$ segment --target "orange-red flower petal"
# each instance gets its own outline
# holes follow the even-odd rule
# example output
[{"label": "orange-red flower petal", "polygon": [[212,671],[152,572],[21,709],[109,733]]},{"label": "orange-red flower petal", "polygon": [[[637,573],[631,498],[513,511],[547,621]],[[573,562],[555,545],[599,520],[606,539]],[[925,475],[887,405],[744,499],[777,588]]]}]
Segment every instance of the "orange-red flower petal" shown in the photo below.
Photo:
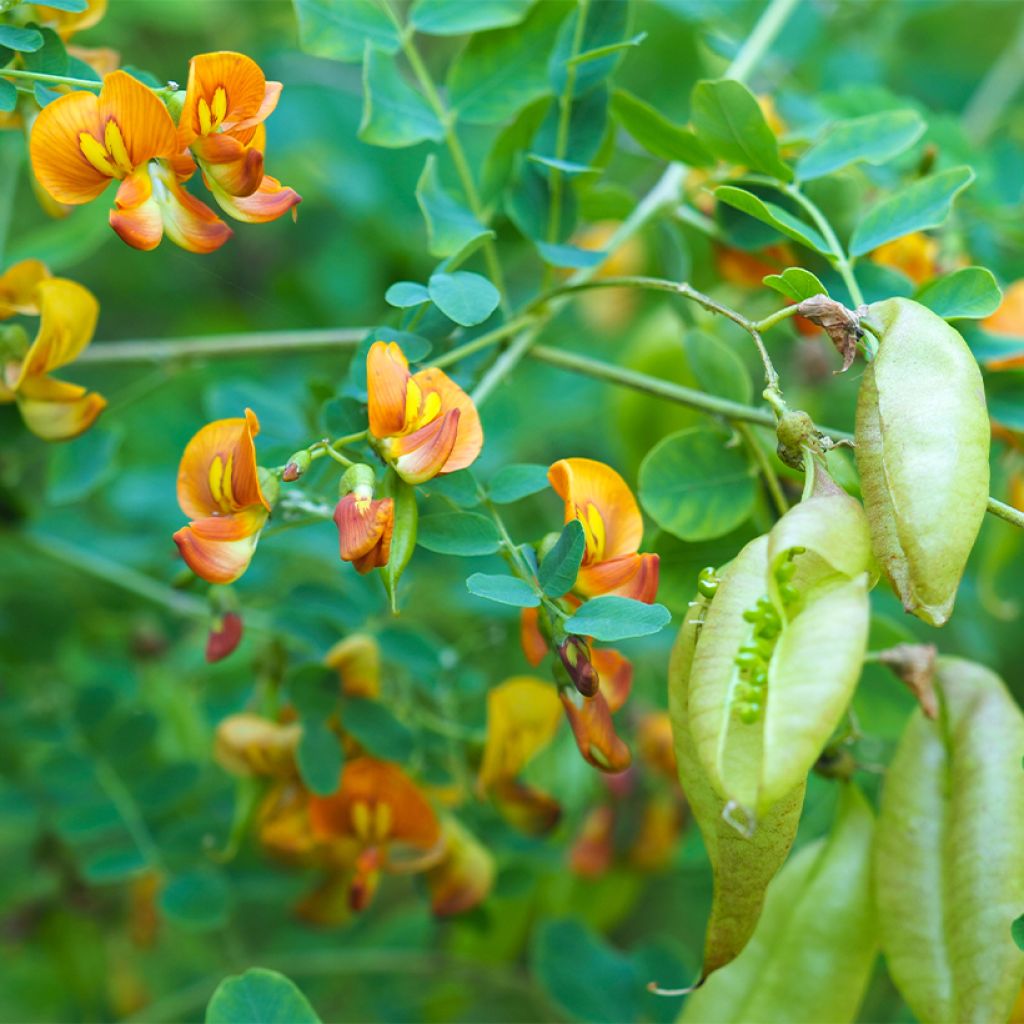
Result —
[{"label": "orange-red flower petal", "polygon": [[607,701],[601,690],[594,697],[583,697],[567,687],[558,692],[574,734],[580,752],[586,761],[601,770],[612,773],[623,772],[632,761],[629,749],[616,733]]},{"label": "orange-red flower petal", "polygon": [[334,512],[334,520],[339,532],[339,547],[342,560],[352,562],[361,575],[387,564],[389,556],[394,523],[394,504],[391,498],[376,499],[362,498],[351,492],[339,501]]}]

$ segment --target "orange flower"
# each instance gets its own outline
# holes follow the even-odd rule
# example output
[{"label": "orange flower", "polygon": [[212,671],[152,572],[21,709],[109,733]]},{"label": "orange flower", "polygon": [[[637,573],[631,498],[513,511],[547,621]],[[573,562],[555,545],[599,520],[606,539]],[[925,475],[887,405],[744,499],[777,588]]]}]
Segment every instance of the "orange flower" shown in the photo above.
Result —
[{"label": "orange flower", "polygon": [[646,764],[671,783],[677,783],[678,777],[671,721],[667,712],[662,711],[644,713],[640,719],[637,729],[637,741],[640,755]]},{"label": "orange flower", "polygon": [[422,870],[437,863],[444,854],[440,824],[428,800],[404,771],[395,764],[368,757],[361,757],[347,762],[343,769],[338,791],[329,797],[310,796],[309,817],[313,832],[321,841],[350,847],[355,850],[355,871],[350,890],[350,903],[354,909],[363,909],[370,901],[377,886],[381,870],[403,873]]},{"label": "orange flower", "polygon": [[937,240],[921,232],[914,232],[884,244],[868,255],[872,262],[901,272],[916,284],[920,285],[928,281],[938,273],[938,264],[939,244]]},{"label": "orange flower", "polygon": [[[989,333],[1014,337],[1024,337],[1024,278],[1010,284],[1005,291],[1002,302],[995,312],[981,322],[983,327]],[[987,364],[991,368],[996,368],[1000,361],[992,361]],[[1019,357],[1014,365],[1020,365],[1021,361]]]},{"label": "orange flower", "polygon": [[445,818],[442,826],[445,846],[442,860],[428,871],[425,878],[434,914],[443,917],[462,913],[475,907],[487,897],[493,885],[495,874],[494,859],[472,834],[453,818]]},{"label": "orange flower", "polygon": [[65,42],[75,33],[94,26],[105,16],[109,0],[87,0],[85,9],[77,12],[64,10],[42,3],[33,4],[39,23],[54,28]]},{"label": "orange flower", "polygon": [[778,273],[787,268],[795,265],[795,259],[789,247],[784,244],[777,244],[766,247],[756,252],[749,252],[730,246],[715,244],[714,253],[716,270],[723,279],[738,286],[750,288],[762,288],[764,276]]},{"label": "orange flower", "polygon": [[44,440],[64,440],[77,436],[89,428],[107,404],[103,397],[80,386],[51,377],[50,372],[73,361],[90,342],[95,328],[99,307],[93,295],[81,285],[67,279],[51,277],[46,267],[39,260],[26,260],[15,265],[0,277],[0,321],[19,314],[39,317],[38,333],[30,345],[21,328],[15,327],[0,335],[0,403],[16,402],[27,427]]},{"label": "orange flower", "polygon": [[192,521],[173,535],[183,559],[196,574],[211,583],[231,583],[247,570],[271,508],[260,487],[254,440],[260,426],[254,413],[246,408],[245,417],[217,420],[205,426],[188,442],[179,467],[177,491],[180,508]]},{"label": "orange flower", "polygon": [[294,755],[302,736],[302,726],[296,722],[282,724],[248,712],[231,715],[221,721],[216,730],[214,748],[214,759],[227,771],[237,776],[248,777],[252,776],[289,777],[295,773]]},{"label": "orange flower", "polygon": [[324,657],[324,665],[337,671],[343,695],[375,699],[380,695],[380,651],[378,643],[372,636],[365,634],[353,634],[336,643]]},{"label": "orange flower", "polygon": [[562,687],[558,693],[568,718],[579,750],[586,761],[600,770],[611,773],[621,772],[628,768],[632,759],[629,748],[616,733],[611,715],[618,707],[614,707],[601,689],[593,697],[584,697],[568,687]]},{"label": "orange flower", "polygon": [[376,568],[385,566],[389,559],[394,520],[394,504],[392,498],[372,499],[372,488],[359,487],[340,499],[334,513],[334,520],[339,532],[340,559],[353,563],[359,574],[365,574]]},{"label": "orange flower", "polygon": [[302,199],[294,190],[284,187],[275,179],[264,174],[265,131],[262,123],[275,109],[282,90],[281,83],[267,81],[260,67],[246,55],[232,52],[216,52],[196,56],[191,60],[187,87],[178,126],[179,143],[182,149],[190,147],[202,170],[204,179],[218,203],[231,216],[242,221],[259,222],[273,220],[298,204]]},{"label": "orange flower", "polygon": [[607,465],[590,459],[572,458],[558,461],[549,468],[548,480],[565,505],[565,523],[577,518],[585,530],[586,548],[576,585],[577,591],[586,597],[613,594],[652,603],[657,595],[659,558],[656,554],[638,554],[643,532],[643,522],[636,500],[621,476]]},{"label": "orange flower", "polygon": [[467,467],[475,461],[482,447],[483,435],[479,415],[469,396],[441,370],[425,369],[413,375],[409,373],[408,362],[397,343],[378,341],[371,346],[367,358],[367,377],[370,433],[381,456],[391,463],[400,477],[410,484],[422,483],[440,474],[451,473]]},{"label": "orange flower", "polygon": [[37,180],[55,201],[77,206],[97,198],[114,179],[120,182],[110,217],[111,226],[127,244],[146,251],[157,247],[165,231],[175,243],[194,252],[209,252],[223,244],[232,232],[210,209],[182,190],[177,172],[179,147],[175,125],[168,111],[153,91],[123,70],[106,75],[99,95],[84,91],[68,92],[43,108],[31,129],[30,156]]}]

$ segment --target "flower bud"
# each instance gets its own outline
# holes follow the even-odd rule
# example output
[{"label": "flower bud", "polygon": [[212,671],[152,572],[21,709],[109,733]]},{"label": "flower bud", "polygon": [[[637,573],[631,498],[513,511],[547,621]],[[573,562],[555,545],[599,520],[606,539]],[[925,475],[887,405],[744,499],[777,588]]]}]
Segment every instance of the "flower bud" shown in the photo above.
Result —
[{"label": "flower bud", "polygon": [[183,109],[186,97],[186,90],[178,90],[166,96],[164,101],[171,116],[175,122],[178,122]]},{"label": "flower bud", "polygon": [[591,697],[598,691],[599,677],[591,661],[589,647],[584,639],[578,636],[568,635],[557,648],[560,659],[573,684],[580,694],[586,697]]},{"label": "flower bud", "polygon": [[988,499],[990,430],[982,379],[975,358],[958,332],[933,312],[912,300],[895,298],[871,306],[870,321],[881,328],[879,352],[862,377],[856,416],[856,458],[874,553],[907,610],[932,625],[941,626],[950,616],[960,578],[984,517]]},{"label": "flower bud", "polygon": [[394,525],[394,501],[390,498],[372,500],[372,486],[367,496],[363,486],[359,484],[358,489],[346,494],[337,504],[334,515],[334,520],[339,532],[339,550],[342,561],[350,561],[361,575],[388,564]]},{"label": "flower bud", "polygon": [[299,479],[308,469],[312,460],[311,454],[308,449],[301,449],[290,456],[285,466],[282,476],[282,480],[286,482],[293,482]]},{"label": "flower bud", "polygon": [[227,611],[213,620],[208,636],[205,654],[205,658],[208,663],[214,663],[227,657],[236,649],[242,639],[243,629],[242,617],[236,611]]},{"label": "flower bud", "polygon": [[376,476],[372,467],[366,464],[358,463],[348,468],[342,476],[339,483],[339,496],[343,497],[353,493],[362,498],[369,498],[373,496]]},{"label": "flower bud", "polygon": [[273,508],[277,503],[280,493],[280,486],[277,476],[265,467],[259,466],[257,469],[258,480],[261,492],[269,505]]}]

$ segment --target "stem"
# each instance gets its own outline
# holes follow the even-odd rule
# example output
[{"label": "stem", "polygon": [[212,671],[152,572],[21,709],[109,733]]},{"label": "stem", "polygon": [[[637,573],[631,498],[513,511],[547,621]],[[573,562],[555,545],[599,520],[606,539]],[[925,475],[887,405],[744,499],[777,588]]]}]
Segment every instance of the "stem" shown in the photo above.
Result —
[{"label": "stem", "polygon": [[176,339],[149,339],[95,343],[82,352],[76,359],[77,363],[155,362],[178,359],[216,357],[239,357],[270,352],[327,349],[356,346],[366,337],[367,328],[348,328],[236,333],[207,336],[193,336]]},{"label": "stem", "polygon": [[[455,117],[447,108],[413,40],[414,31],[411,26],[403,26],[393,11],[389,0],[381,0],[381,5],[399,33],[402,49],[429,104],[443,127],[446,144],[472,214],[482,226],[487,227],[487,218],[468,162],[455,128]],[[493,238],[488,237],[483,244],[483,252],[489,276],[501,295],[503,312],[510,312],[504,276]]]},{"label": "stem", "polygon": [[1024,513],[1014,507],[1000,501],[993,497],[989,497],[987,505],[987,511],[991,514],[1008,522],[1020,528],[1024,529]]},{"label": "stem", "polygon": [[0,71],[0,77],[36,81],[47,84],[68,85],[79,88],[84,88],[98,90],[102,88],[102,82],[64,76],[3,67]]},{"label": "stem", "polygon": [[743,439],[755,460],[762,475],[767,489],[780,516],[785,514],[789,509],[789,505],[774,467],[761,446],[754,431],[748,424],[741,422],[736,422],[734,426]]},{"label": "stem", "polygon": [[533,323],[536,318],[531,315],[522,315],[491,331],[481,335],[457,347],[442,355],[428,365],[434,368],[442,368],[453,364],[502,340],[506,337],[517,332]]},{"label": "stem", "polygon": [[962,121],[964,132],[975,145],[980,145],[988,139],[1006,108],[1024,83],[1024,18],[1021,19],[1017,32],[970,98],[963,112]]},{"label": "stem", "polygon": [[471,397],[474,403],[479,406],[502,380],[514,369],[533,344],[540,331],[539,326],[534,326],[521,333],[510,346],[498,357],[485,374],[472,393]]},{"label": "stem", "polygon": [[754,325],[757,330],[762,333],[784,320],[797,315],[798,311],[798,305],[792,305],[783,308],[755,323]]},{"label": "stem", "polygon": [[772,0],[765,9],[741,48],[726,71],[724,77],[731,78],[742,82],[748,77],[780,33],[785,23],[798,5],[799,0]]}]

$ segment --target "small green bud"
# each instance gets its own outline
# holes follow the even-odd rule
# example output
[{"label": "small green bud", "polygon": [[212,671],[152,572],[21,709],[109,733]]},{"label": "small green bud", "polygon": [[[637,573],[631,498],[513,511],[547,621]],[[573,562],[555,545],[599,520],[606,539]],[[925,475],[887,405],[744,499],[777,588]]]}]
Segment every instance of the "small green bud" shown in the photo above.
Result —
[{"label": "small green bud", "polygon": [[302,449],[292,454],[287,461],[282,476],[282,480],[286,482],[293,482],[301,477],[308,469],[312,460],[311,454],[308,449]]},{"label": "small green bud", "polygon": [[346,469],[339,482],[339,496],[344,497],[349,494],[361,490],[365,491],[367,497],[372,497],[376,481],[376,476],[372,467],[365,464],[356,464]]},{"label": "small green bud", "polygon": [[169,95],[164,99],[168,110],[175,122],[179,120],[183,108],[186,95],[186,90],[179,90]]}]

